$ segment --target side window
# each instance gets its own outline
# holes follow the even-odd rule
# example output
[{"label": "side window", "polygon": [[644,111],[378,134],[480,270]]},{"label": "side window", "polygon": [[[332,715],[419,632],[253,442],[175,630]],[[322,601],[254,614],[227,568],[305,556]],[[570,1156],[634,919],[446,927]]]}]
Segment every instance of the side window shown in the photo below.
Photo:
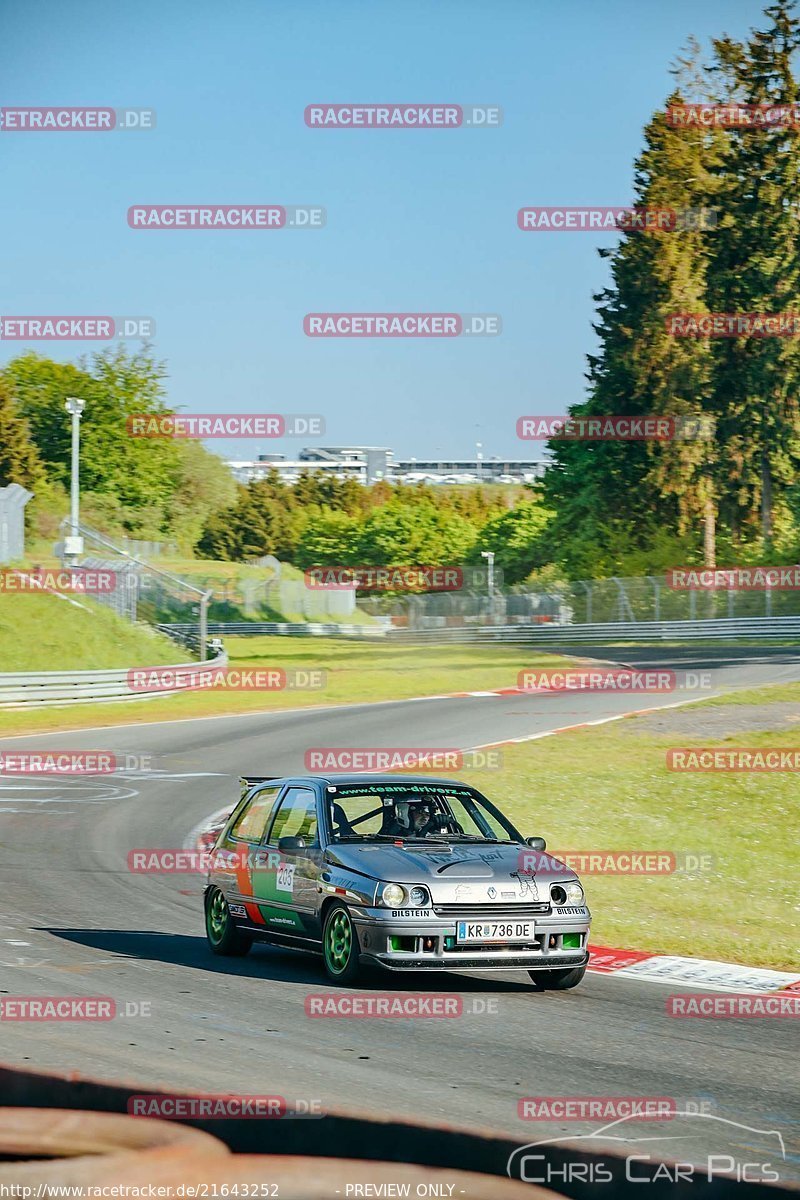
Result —
[{"label": "side window", "polygon": [[236,822],[231,831],[231,836],[250,842],[260,842],[265,831],[274,808],[280,789],[275,786],[257,791]]},{"label": "side window", "polygon": [[275,845],[280,837],[303,837],[309,845],[317,844],[317,826],[316,795],[313,790],[300,787],[290,787],[286,792],[275,817],[269,835],[269,842]]}]

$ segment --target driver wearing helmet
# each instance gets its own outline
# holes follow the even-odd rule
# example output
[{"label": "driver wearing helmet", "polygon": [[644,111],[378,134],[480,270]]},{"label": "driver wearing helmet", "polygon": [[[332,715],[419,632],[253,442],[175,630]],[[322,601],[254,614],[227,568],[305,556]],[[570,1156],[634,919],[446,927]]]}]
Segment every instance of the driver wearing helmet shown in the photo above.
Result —
[{"label": "driver wearing helmet", "polygon": [[397,837],[426,837],[436,829],[433,817],[433,807],[431,802],[412,793],[397,798],[394,805],[394,813],[383,832]]}]

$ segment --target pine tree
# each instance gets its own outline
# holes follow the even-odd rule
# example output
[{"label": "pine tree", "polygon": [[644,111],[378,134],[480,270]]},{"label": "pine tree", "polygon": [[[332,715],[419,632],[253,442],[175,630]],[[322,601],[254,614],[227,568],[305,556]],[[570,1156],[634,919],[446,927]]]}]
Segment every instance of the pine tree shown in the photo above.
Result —
[{"label": "pine tree", "polygon": [[[678,229],[625,232],[618,248],[599,252],[611,265],[611,284],[597,296],[599,352],[589,356],[589,398],[570,410],[575,416],[663,414],[678,419],[702,413],[709,393],[710,347],[692,339],[676,338],[667,329],[667,319],[675,313],[704,311],[705,275],[716,230],[689,226],[680,214],[710,207],[715,185],[708,168],[715,155],[716,140],[700,130],[670,127],[665,111],[656,114],[645,130],[645,147],[635,166],[635,207],[678,213]],[[545,498],[558,512],[554,530],[558,544],[577,538],[587,546],[643,548],[665,526],[680,537],[707,525],[707,543],[713,560],[713,537],[708,538],[708,524],[714,520],[713,442],[695,438],[664,443],[552,441],[555,462],[545,479]],[[667,105],[684,104],[684,94],[676,89]]]},{"label": "pine tree", "polygon": [[[716,311],[732,313],[775,313],[797,310],[800,287],[800,131],[791,125],[726,130],[726,149],[718,170],[723,221],[716,254],[709,273],[708,306]],[[723,506],[724,518],[736,539],[760,534],[766,548],[774,539],[777,512],[784,512],[787,493],[800,464],[800,410],[797,403],[800,380],[800,337],[737,338],[714,343],[714,401],[721,454],[728,477]],[[789,0],[779,0],[765,12],[772,25],[765,31],[755,31],[744,45],[725,37],[714,42],[721,96],[747,105],[796,105],[800,94],[792,69],[792,54],[800,45],[800,26]]]},{"label": "pine tree", "polygon": [[44,470],[36,448],[31,438],[28,424],[19,414],[12,390],[7,381],[0,375],[0,486],[17,483],[33,492],[44,482]]}]

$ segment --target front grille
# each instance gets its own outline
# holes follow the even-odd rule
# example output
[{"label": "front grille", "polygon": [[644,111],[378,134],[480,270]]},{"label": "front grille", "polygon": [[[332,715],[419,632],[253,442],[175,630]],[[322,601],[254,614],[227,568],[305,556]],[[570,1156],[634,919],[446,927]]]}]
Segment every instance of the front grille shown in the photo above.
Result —
[{"label": "front grille", "polygon": [[491,904],[480,904],[467,906],[462,904],[450,904],[434,905],[434,913],[440,917],[466,919],[490,917],[500,919],[515,919],[550,913],[549,902],[523,903],[511,905]]}]

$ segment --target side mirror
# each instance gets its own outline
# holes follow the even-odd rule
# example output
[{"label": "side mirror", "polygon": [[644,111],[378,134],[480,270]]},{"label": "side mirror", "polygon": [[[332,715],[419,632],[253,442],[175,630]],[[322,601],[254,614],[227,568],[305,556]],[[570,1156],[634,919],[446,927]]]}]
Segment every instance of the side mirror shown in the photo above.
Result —
[{"label": "side mirror", "polygon": [[277,844],[279,850],[283,852],[296,852],[307,848],[306,838],[293,836],[280,837]]},{"label": "side mirror", "polygon": [[525,839],[527,844],[537,851],[542,852],[546,851],[546,840],[542,837],[529,837]]}]

